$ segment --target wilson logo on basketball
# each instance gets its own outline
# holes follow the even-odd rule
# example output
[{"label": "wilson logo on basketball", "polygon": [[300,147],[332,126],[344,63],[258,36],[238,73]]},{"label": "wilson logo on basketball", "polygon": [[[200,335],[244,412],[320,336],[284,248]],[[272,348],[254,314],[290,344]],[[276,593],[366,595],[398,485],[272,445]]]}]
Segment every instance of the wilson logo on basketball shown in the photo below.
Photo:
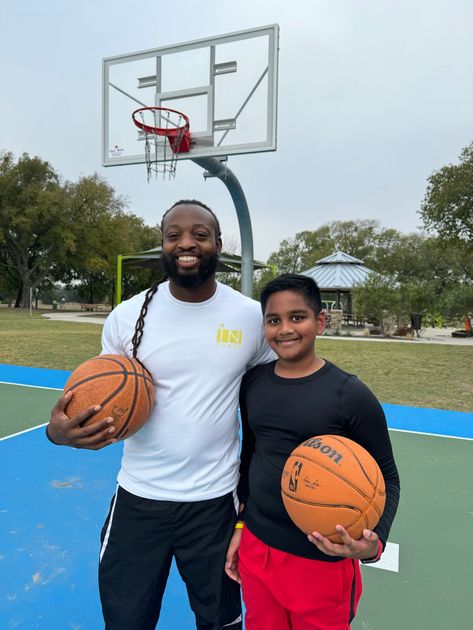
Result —
[{"label": "wilson logo on basketball", "polygon": [[371,454],[359,444],[345,437],[334,435],[317,435],[307,440],[293,450],[287,459],[281,477],[281,497],[288,514],[297,527],[306,534],[316,531],[335,543],[343,543],[342,537],[336,529],[337,524],[342,525],[351,537],[356,540],[362,537],[364,529],[373,529],[377,524],[384,510],[386,493],[384,480],[378,464]]},{"label": "wilson logo on basketball", "polygon": [[323,444],[321,438],[311,438],[304,442],[301,446],[309,447],[318,450],[325,455],[331,459],[338,465],[343,459],[343,455],[327,444]]}]

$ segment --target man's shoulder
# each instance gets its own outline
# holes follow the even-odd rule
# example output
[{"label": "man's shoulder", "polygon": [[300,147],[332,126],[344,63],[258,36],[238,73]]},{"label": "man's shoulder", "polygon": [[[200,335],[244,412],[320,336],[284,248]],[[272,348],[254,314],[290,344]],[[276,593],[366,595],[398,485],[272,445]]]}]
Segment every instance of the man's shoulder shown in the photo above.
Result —
[{"label": "man's shoulder", "polygon": [[237,304],[239,309],[248,309],[249,312],[258,312],[261,316],[261,310],[260,303],[256,300],[245,295],[229,286],[222,283],[218,282],[219,288],[222,298],[228,302]]},{"label": "man's shoulder", "polygon": [[146,294],[148,290],[147,289],[123,301],[114,308],[110,315],[111,317],[115,318],[119,318],[123,316],[130,315],[134,316],[138,314],[144,302]]}]

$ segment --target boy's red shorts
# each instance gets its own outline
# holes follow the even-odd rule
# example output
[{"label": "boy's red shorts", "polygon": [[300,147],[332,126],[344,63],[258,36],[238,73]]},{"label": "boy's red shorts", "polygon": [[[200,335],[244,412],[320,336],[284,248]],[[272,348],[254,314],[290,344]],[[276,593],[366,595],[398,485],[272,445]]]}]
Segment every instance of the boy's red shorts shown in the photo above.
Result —
[{"label": "boy's red shorts", "polygon": [[243,598],[246,606],[245,625],[246,630],[349,630],[362,590],[361,575],[358,560],[346,559],[336,562],[329,562],[307,559],[269,547],[251,533],[245,525],[239,550],[238,568],[242,581]]}]

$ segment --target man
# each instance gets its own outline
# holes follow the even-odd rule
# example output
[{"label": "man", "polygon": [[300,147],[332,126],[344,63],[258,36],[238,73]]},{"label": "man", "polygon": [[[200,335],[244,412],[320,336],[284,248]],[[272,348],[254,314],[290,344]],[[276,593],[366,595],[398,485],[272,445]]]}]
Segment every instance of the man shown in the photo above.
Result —
[{"label": "man", "polygon": [[[107,319],[102,337],[103,352],[136,356],[152,374],[156,388],[156,404],[148,421],[140,431],[125,442],[122,464],[118,477],[118,488],[102,533],[99,574],[100,595],[107,630],[151,630],[156,626],[170,566],[173,556],[184,581],[198,630],[238,630],[241,626],[241,609],[238,585],[224,574],[225,555],[236,519],[235,489],[238,479],[238,456],[239,446],[237,416],[238,392],[242,376],[248,367],[271,360],[273,356],[264,339],[259,304],[217,281],[215,275],[222,244],[218,220],[208,206],[194,200],[184,200],[176,203],[162,218],[163,260],[170,281],[154,284],[149,290],[119,305]],[[105,420],[91,427],[80,428],[80,423],[97,409],[92,407],[70,420],[63,411],[69,399],[66,394],[55,406],[47,430],[48,437],[56,443],[85,448],[102,448],[113,441],[110,424]]]}]

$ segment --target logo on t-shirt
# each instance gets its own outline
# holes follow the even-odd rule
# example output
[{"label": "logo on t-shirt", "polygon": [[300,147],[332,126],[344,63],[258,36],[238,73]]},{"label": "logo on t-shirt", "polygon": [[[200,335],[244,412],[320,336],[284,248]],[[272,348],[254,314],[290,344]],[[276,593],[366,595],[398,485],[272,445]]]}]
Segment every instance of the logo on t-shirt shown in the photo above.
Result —
[{"label": "logo on t-shirt", "polygon": [[239,330],[233,330],[225,328],[223,323],[217,331],[216,339],[218,347],[233,348],[240,348],[242,344],[243,331]]}]

